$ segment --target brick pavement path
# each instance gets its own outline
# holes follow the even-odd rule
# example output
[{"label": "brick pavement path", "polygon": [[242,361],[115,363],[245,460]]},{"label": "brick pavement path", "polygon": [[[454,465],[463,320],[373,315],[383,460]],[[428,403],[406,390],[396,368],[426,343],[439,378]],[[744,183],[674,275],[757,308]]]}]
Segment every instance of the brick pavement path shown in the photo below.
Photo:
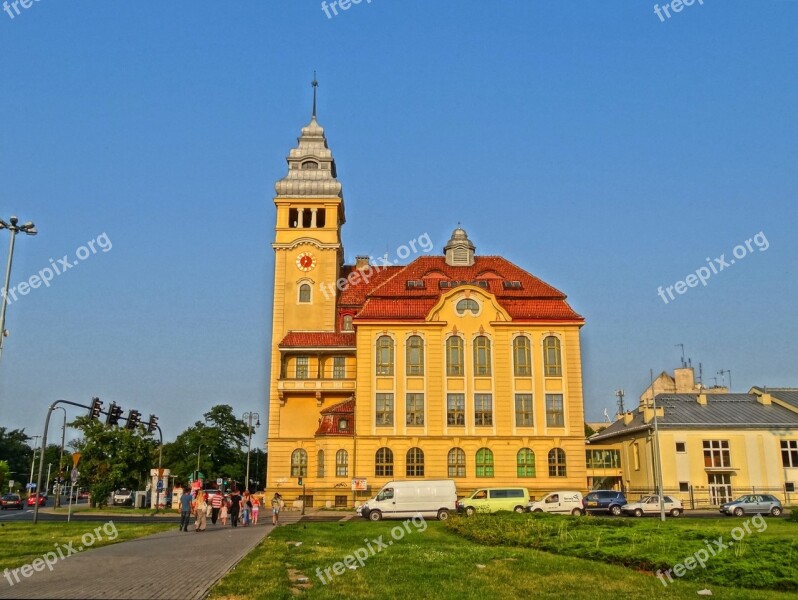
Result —
[{"label": "brick pavement path", "polygon": [[[0,577],[0,598],[115,599],[153,599],[184,600],[205,598],[212,586],[254,548],[272,529],[269,514],[258,526],[237,528],[214,526],[209,521],[206,532],[197,533],[192,530],[186,533],[177,529],[90,550],[59,560],[50,571],[35,572],[28,578],[19,577],[21,581],[11,586],[5,577]],[[280,519],[281,525],[299,521],[299,514],[283,513]]]}]

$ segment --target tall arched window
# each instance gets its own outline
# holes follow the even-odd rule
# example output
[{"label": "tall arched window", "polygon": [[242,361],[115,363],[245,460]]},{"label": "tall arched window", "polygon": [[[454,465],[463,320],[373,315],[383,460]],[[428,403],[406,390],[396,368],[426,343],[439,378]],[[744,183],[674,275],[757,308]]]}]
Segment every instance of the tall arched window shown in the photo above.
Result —
[{"label": "tall arched window", "polygon": [[421,336],[413,335],[408,338],[406,342],[406,373],[408,376],[424,374],[424,342]]},{"label": "tall arched window", "polygon": [[308,459],[307,452],[303,449],[297,449],[292,452],[291,459],[291,477],[300,477],[307,476],[307,471]]},{"label": "tall arched window", "polygon": [[390,336],[384,335],[377,338],[376,349],[376,375],[394,375],[394,344],[393,340]]},{"label": "tall arched window", "polygon": [[415,447],[408,450],[406,458],[406,476],[411,477],[424,477],[424,452],[419,448]]},{"label": "tall arched window", "polygon": [[463,339],[458,336],[451,336],[446,341],[446,360],[447,376],[464,376],[464,344]]},{"label": "tall arched window", "polygon": [[319,450],[317,454],[317,477],[322,478],[325,476],[325,455],[324,450]]},{"label": "tall arched window", "polygon": [[464,451],[460,448],[451,448],[448,454],[448,475],[450,478],[459,477],[466,477],[466,456]]},{"label": "tall arched window", "polygon": [[519,478],[524,477],[535,477],[535,456],[533,451],[528,448],[521,448],[517,454],[517,475]]},{"label": "tall arched window", "polygon": [[529,339],[525,336],[518,336],[513,341],[514,373],[515,377],[527,377],[531,375],[531,347]]},{"label": "tall arched window", "polygon": [[311,303],[311,286],[306,283],[302,283],[299,288],[299,303]]},{"label": "tall arched window", "polygon": [[474,339],[474,376],[491,376],[491,347],[490,340],[485,336],[479,336]]},{"label": "tall arched window", "polygon": [[348,452],[343,449],[339,449],[336,454],[336,477],[344,477],[348,476]]},{"label": "tall arched window", "polygon": [[552,477],[566,477],[566,453],[560,448],[554,448],[548,453],[549,476]]},{"label": "tall arched window", "polygon": [[494,477],[494,461],[493,452],[487,448],[482,448],[477,451],[475,463],[476,465],[476,477]]},{"label": "tall arched window", "polygon": [[393,453],[388,447],[383,447],[378,449],[375,455],[375,476],[380,477],[393,477]]},{"label": "tall arched window", "polygon": [[544,362],[544,372],[546,376],[554,377],[558,377],[562,376],[561,354],[560,340],[554,336],[548,336],[543,340]]}]

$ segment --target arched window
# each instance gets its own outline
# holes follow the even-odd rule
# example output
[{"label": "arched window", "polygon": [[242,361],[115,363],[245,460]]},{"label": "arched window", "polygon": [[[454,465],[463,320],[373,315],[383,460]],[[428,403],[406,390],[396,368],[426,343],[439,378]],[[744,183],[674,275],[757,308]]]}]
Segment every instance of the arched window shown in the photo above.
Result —
[{"label": "arched window", "polygon": [[389,376],[394,374],[394,344],[393,340],[390,336],[384,335],[377,338],[376,349],[376,374]]},{"label": "arched window", "polygon": [[464,344],[463,339],[458,336],[451,336],[446,341],[446,358],[447,376],[464,376]]},{"label": "arched window", "polygon": [[319,163],[315,161],[309,160],[308,160],[301,163],[301,169],[304,170],[318,170],[319,168]]},{"label": "arched window", "polygon": [[494,477],[494,461],[493,452],[487,448],[482,448],[477,451],[475,463],[476,465],[476,477]]},{"label": "arched window", "polygon": [[518,336],[513,341],[514,373],[515,377],[527,377],[531,375],[531,348],[529,339],[525,336]]},{"label": "arched window", "polygon": [[485,336],[479,336],[474,339],[474,376],[491,376],[491,349],[490,340]]},{"label": "arched window", "polygon": [[311,286],[306,283],[302,283],[299,288],[299,303],[311,303]]},{"label": "arched window", "polygon": [[388,447],[383,447],[378,449],[375,456],[375,476],[380,477],[393,477],[393,453]]},{"label": "arched window", "polygon": [[408,376],[415,375],[424,375],[424,344],[423,340],[420,336],[414,335],[408,338],[406,342],[406,373]]},{"label": "arched window", "polygon": [[406,476],[411,477],[424,477],[424,453],[420,448],[414,447],[407,452],[406,461]]},{"label": "arched window", "polygon": [[519,478],[524,477],[535,477],[535,456],[533,451],[528,448],[522,448],[517,454],[517,475]]},{"label": "arched window", "polygon": [[353,315],[344,315],[342,322],[342,331],[353,331]]},{"label": "arched window", "polygon": [[456,312],[461,316],[468,312],[472,313],[473,315],[477,315],[479,311],[479,304],[475,300],[471,299],[463,299],[458,301],[455,307]]},{"label": "arched window", "polygon": [[325,476],[325,455],[324,450],[319,450],[317,454],[317,477],[322,478]]},{"label": "arched window", "polygon": [[554,377],[558,377],[562,376],[560,341],[556,336],[548,336],[543,340],[544,362],[544,372],[546,376]]},{"label": "arched window", "polygon": [[459,477],[466,477],[466,457],[465,453],[461,448],[455,447],[450,450],[448,454],[448,475],[450,478]]},{"label": "arched window", "polygon": [[303,449],[297,449],[292,452],[291,459],[291,477],[300,477],[307,476],[307,471],[308,459],[307,452]]},{"label": "arched window", "polygon": [[348,474],[348,452],[343,449],[339,449],[336,454],[336,477],[346,477]]},{"label": "arched window", "polygon": [[552,477],[566,477],[566,453],[560,448],[554,448],[548,453],[549,476]]}]

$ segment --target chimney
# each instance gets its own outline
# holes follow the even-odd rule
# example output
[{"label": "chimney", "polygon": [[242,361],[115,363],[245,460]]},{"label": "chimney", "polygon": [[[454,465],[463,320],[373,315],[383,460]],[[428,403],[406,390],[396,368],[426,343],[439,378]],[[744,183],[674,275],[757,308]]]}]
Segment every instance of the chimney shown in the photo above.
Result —
[{"label": "chimney", "polygon": [[708,405],[707,404],[707,394],[705,393],[701,393],[697,395],[696,399],[698,404],[704,406]]},{"label": "chimney", "polygon": [[692,367],[685,367],[683,368],[674,369],[674,374],[676,389],[676,393],[692,393],[696,388],[694,371]]},{"label": "chimney", "polygon": [[761,404],[767,406],[772,405],[772,395],[766,392],[761,394],[757,394],[757,401]]},{"label": "chimney", "polygon": [[623,415],[624,425],[629,425],[632,421],[634,417],[633,413],[630,411],[628,411]]},{"label": "chimney", "polygon": [[356,261],[355,268],[359,270],[366,269],[364,268],[370,267],[369,260],[369,256],[356,256]]}]

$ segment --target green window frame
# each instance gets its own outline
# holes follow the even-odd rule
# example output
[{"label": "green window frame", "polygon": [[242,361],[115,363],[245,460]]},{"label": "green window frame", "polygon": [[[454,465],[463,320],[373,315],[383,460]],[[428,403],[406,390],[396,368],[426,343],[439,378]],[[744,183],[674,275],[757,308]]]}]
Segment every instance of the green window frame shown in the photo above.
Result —
[{"label": "green window frame", "polygon": [[475,463],[475,475],[479,478],[490,478],[494,477],[494,459],[493,452],[487,448],[481,448],[476,452]]},{"label": "green window frame", "polygon": [[535,467],[535,453],[529,448],[521,448],[517,454],[517,477],[522,478],[533,478],[536,476]]}]

